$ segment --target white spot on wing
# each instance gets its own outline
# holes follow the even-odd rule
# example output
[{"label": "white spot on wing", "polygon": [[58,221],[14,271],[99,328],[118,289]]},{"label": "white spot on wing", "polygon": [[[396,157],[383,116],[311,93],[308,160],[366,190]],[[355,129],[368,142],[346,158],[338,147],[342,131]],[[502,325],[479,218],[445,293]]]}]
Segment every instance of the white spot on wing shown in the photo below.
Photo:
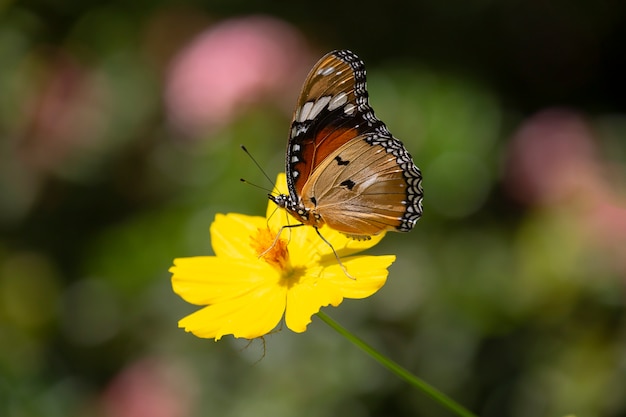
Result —
[{"label": "white spot on wing", "polygon": [[312,120],[317,117],[322,110],[327,106],[331,99],[331,97],[329,96],[325,96],[318,99],[313,106],[307,118],[308,120]]},{"label": "white spot on wing", "polygon": [[344,109],[344,113],[348,115],[352,115],[353,114],[355,110],[355,106],[353,104],[349,103],[345,105]]},{"label": "white spot on wing", "polygon": [[320,68],[317,73],[318,75],[327,76],[331,74],[335,71],[335,68],[331,66],[331,67]]},{"label": "white spot on wing", "polygon": [[334,96],[330,101],[328,105],[328,109],[331,111],[336,109],[344,105],[347,101],[347,95],[345,92],[341,92],[341,93]]},{"label": "white spot on wing", "polygon": [[313,102],[307,102],[297,111],[296,116],[296,120],[300,122],[304,122],[305,120],[309,119],[309,114],[314,104]]}]

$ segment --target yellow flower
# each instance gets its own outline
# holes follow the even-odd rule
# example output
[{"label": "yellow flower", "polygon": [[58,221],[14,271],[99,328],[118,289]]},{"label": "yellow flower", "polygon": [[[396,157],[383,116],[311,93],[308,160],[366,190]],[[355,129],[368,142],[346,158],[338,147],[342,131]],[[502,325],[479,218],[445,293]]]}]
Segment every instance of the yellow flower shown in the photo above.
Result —
[{"label": "yellow flower", "polygon": [[[317,234],[313,227],[305,226],[285,229],[277,236],[281,227],[294,222],[284,212],[276,211],[276,206],[270,201],[266,218],[232,213],[224,215],[218,214],[210,229],[215,256],[206,256],[176,259],[171,267],[173,291],[189,303],[206,306],[179,321],[179,326],[199,337],[219,339],[227,334],[250,339],[263,336],[276,327],[284,314],[286,326],[294,332],[304,332],[313,315],[324,306],[337,306],[346,298],[360,299],[372,295],[384,285],[388,273],[387,268],[395,261],[395,256],[352,256],[358,252],[373,246],[381,240],[384,234],[374,236],[371,240],[357,241],[327,227],[320,228],[320,233],[331,243],[351,277],[347,276],[329,246]],[[285,177],[282,173],[277,180],[279,192],[286,192]]]}]

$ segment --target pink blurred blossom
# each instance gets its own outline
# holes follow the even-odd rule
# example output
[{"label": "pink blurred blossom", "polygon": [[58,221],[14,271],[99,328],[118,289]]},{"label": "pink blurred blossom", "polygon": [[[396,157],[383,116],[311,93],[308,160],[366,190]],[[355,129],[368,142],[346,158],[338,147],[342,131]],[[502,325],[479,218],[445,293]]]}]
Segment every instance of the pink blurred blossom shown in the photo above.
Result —
[{"label": "pink blurred blossom", "polygon": [[528,119],[515,134],[510,143],[507,170],[507,189],[518,201],[533,205],[540,205],[557,203],[573,195],[596,194],[603,191],[604,183],[601,177],[601,166],[598,160],[591,130],[584,118],[574,112],[558,109],[550,109],[537,114]]},{"label": "pink blurred blossom", "polygon": [[514,135],[509,146],[505,180],[507,191],[517,200],[529,206],[570,211],[578,222],[571,227],[577,227],[587,238],[588,244],[612,256],[618,266],[626,275],[626,200],[624,196],[624,182],[611,178],[609,173],[614,171],[608,162],[601,159],[598,151],[594,132],[585,118],[572,111],[561,109],[549,109],[541,112],[529,118]]},{"label": "pink blurred blossom", "polygon": [[246,106],[267,98],[280,99],[289,93],[293,94],[309,63],[307,49],[301,35],[290,25],[274,18],[261,16],[251,16],[224,21],[200,33],[173,59],[166,81],[165,102],[168,117],[174,127],[189,135],[195,135],[229,123]]},{"label": "pink blurred blossom", "polygon": [[102,401],[103,417],[183,417],[191,415],[192,402],[195,393],[189,373],[180,366],[160,358],[144,358],[130,365],[114,378],[103,394]]}]

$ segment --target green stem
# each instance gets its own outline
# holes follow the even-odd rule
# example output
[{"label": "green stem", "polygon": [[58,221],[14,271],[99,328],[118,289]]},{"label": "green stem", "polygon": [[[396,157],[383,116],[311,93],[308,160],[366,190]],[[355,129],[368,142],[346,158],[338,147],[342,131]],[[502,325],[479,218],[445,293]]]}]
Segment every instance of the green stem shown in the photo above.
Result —
[{"label": "green stem", "polygon": [[441,392],[431,386],[376,350],[359,338],[340,325],[324,313],[320,311],[316,315],[332,328],[368,354],[373,358],[399,377],[427,395],[457,415],[464,417],[477,417],[472,413]]}]

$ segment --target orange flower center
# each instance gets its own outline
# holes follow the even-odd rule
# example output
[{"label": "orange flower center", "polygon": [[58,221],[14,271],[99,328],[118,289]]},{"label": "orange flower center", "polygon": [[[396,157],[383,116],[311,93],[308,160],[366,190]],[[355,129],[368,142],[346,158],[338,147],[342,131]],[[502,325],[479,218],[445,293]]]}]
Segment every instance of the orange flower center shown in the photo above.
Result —
[{"label": "orange flower center", "polygon": [[284,274],[290,273],[292,269],[289,259],[289,253],[286,241],[278,236],[268,228],[263,229],[259,228],[254,236],[251,237],[251,245],[257,255],[279,271]]}]

